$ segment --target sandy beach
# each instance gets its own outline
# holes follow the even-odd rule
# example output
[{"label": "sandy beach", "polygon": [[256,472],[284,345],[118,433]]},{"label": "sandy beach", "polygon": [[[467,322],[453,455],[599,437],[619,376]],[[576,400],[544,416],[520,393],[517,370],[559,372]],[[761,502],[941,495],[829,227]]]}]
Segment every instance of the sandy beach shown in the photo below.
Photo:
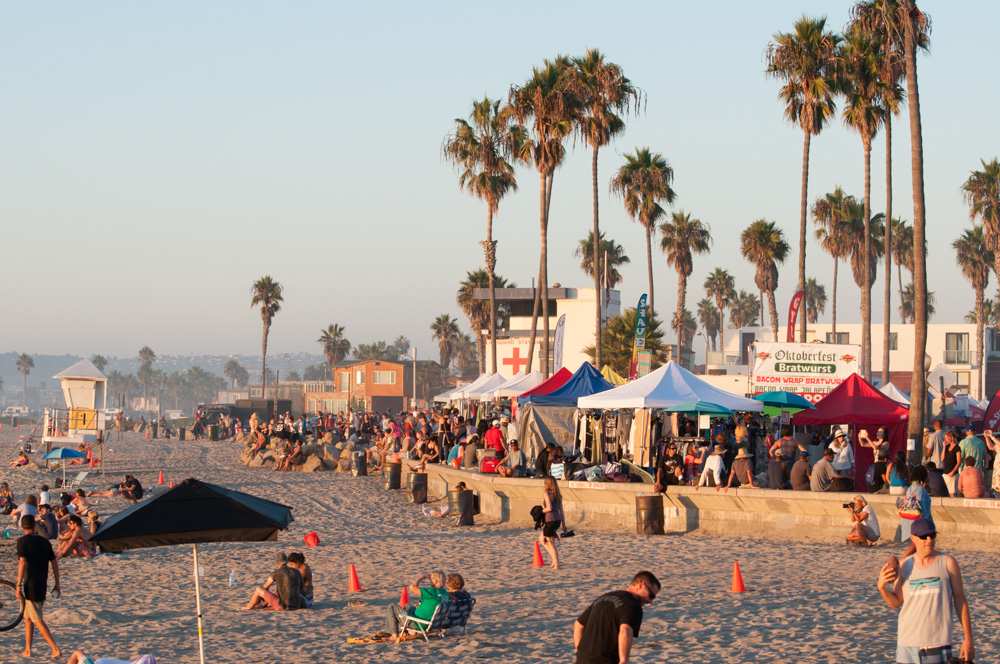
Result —
[{"label": "sandy beach", "polygon": [[[296,522],[274,542],[202,546],[206,660],[212,662],[397,662],[420,661],[547,662],[572,661],[572,622],[581,610],[601,592],[622,587],[637,569],[651,569],[665,588],[647,613],[632,656],[634,662],[893,662],[896,617],[882,603],[875,588],[876,572],[893,547],[859,550],[839,544],[781,543],[691,535],[644,538],[636,535],[580,532],[562,545],[563,568],[559,573],[531,568],[533,532],[485,522],[461,531],[442,520],[427,518],[399,492],[386,493],[378,479],[331,473],[282,473],[242,467],[238,460],[238,446],[229,442],[146,441],[131,433],[125,441],[110,444],[114,466],[132,469],[146,486],[154,485],[160,468],[173,480],[195,477],[292,505]],[[46,616],[65,653],[79,646],[98,656],[127,657],[151,652],[162,662],[197,662],[190,546],[139,550],[90,560],[63,560],[63,596],[46,602]],[[467,635],[393,645],[346,645],[346,639],[380,629],[386,604],[397,601],[402,585],[428,569],[461,572],[478,603]],[[253,587],[269,574],[276,552],[302,550],[315,575],[317,605],[314,609],[287,613],[239,611]],[[977,638],[977,662],[998,661],[1000,610],[997,604],[999,554],[959,553]],[[4,469],[2,476],[20,497],[52,477],[41,471]],[[20,628],[0,635],[1,661],[19,662],[24,631]],[[365,590],[361,607],[347,607],[347,565],[354,562]],[[739,559],[749,591],[741,596],[728,592],[733,561]],[[104,517],[126,506],[120,499],[97,499],[97,508]],[[13,547],[4,546],[3,577],[15,578]],[[4,427],[0,450],[15,450],[18,432]],[[310,551],[301,543],[304,533],[318,531],[322,545]],[[120,478],[96,476],[83,483],[93,488],[111,485]],[[32,662],[47,660],[48,647],[38,642]],[[235,588],[228,587],[230,571],[238,577]]]}]

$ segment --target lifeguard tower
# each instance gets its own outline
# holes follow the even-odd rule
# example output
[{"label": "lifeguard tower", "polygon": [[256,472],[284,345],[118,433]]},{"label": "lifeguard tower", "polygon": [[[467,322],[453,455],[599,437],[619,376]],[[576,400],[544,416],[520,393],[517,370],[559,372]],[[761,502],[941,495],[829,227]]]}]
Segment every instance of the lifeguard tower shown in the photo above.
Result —
[{"label": "lifeguard tower", "polygon": [[107,377],[88,360],[83,359],[53,377],[60,381],[66,407],[62,409],[48,408],[44,410],[43,431],[43,441],[46,453],[55,447],[77,447],[82,443],[93,444],[103,440],[103,432],[105,428],[105,413],[107,394]]}]

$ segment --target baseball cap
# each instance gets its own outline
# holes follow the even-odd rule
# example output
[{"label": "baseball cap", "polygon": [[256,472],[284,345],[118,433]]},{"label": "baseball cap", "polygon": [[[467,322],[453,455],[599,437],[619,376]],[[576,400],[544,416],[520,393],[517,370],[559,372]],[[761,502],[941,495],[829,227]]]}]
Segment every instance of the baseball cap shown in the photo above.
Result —
[{"label": "baseball cap", "polygon": [[919,538],[923,538],[932,535],[936,535],[936,530],[932,521],[922,518],[914,521],[911,527],[911,534]]}]

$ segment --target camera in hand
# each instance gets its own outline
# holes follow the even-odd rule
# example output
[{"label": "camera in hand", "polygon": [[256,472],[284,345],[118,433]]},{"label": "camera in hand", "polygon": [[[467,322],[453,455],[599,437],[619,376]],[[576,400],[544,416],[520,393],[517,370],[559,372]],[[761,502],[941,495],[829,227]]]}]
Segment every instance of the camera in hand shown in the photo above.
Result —
[{"label": "camera in hand", "polygon": [[844,508],[849,509],[853,509],[853,503],[843,503],[842,506]]}]

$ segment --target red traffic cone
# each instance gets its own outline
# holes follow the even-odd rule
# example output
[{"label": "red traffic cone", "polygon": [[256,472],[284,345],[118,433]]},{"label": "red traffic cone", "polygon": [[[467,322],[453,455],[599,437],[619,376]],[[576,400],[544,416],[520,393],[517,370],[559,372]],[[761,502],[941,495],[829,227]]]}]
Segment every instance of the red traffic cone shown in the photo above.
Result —
[{"label": "red traffic cone", "polygon": [[399,606],[402,608],[406,608],[410,602],[408,587],[404,586],[402,589],[399,602]]},{"label": "red traffic cone", "polygon": [[746,592],[744,581],[738,561],[734,561],[732,576],[731,592],[736,593],[742,593]]},{"label": "red traffic cone", "polygon": [[170,480],[168,484],[168,489],[171,489],[175,487],[175,482],[174,484],[173,480]]},{"label": "red traffic cone", "polygon": [[535,568],[539,568],[544,567],[544,562],[541,551],[538,541],[534,541],[534,546],[532,566]]},{"label": "red traffic cone", "polygon": [[158,478],[158,482],[156,482],[160,485],[162,485],[165,483],[163,470],[162,472],[162,469],[159,473]]},{"label": "red traffic cone", "polygon": [[348,592],[352,593],[361,592],[363,589],[359,581],[355,565],[353,563],[348,565]]}]

